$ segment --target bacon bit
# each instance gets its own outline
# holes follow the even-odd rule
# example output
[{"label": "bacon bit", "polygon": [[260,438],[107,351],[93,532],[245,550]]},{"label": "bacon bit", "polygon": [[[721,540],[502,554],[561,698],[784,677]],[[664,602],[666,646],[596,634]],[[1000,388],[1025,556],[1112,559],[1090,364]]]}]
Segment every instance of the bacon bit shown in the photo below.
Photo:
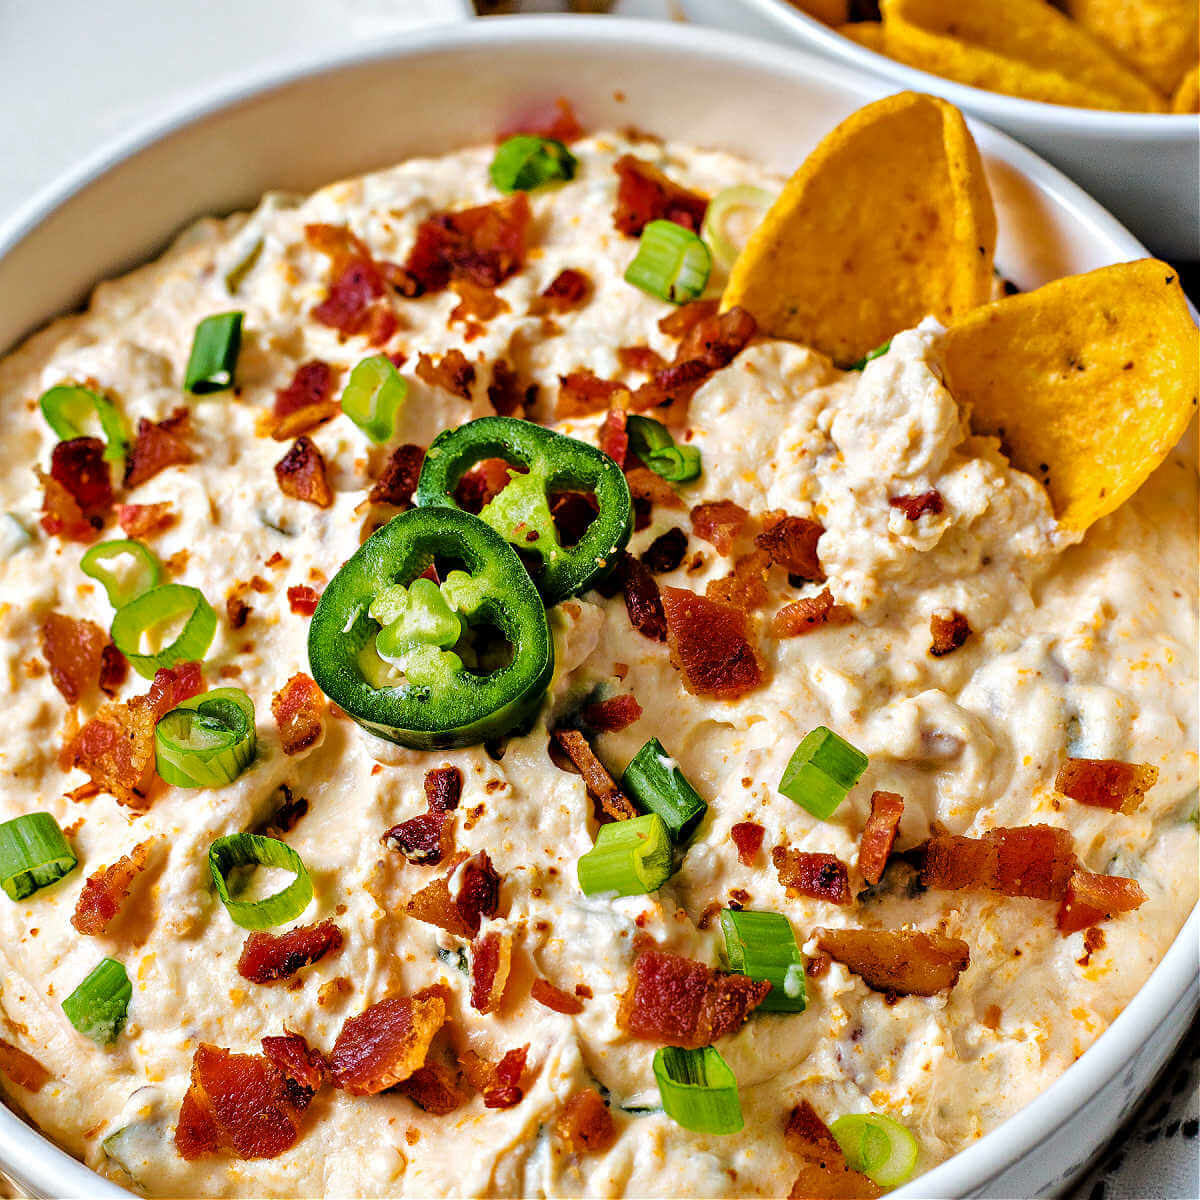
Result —
[{"label": "bacon bit", "polygon": [[285,1029],[284,1035],[264,1036],[261,1041],[264,1056],[284,1077],[287,1099],[297,1111],[304,1111],[322,1085],[328,1072],[328,1064],[319,1050],[309,1046],[305,1038],[301,1035]]},{"label": "bacon bit", "polygon": [[953,610],[948,618],[935,613],[931,615],[930,626],[932,641],[928,653],[935,657],[945,656],[960,647],[972,634],[967,618],[960,612]]},{"label": "bacon bit", "polygon": [[772,564],[781,566],[790,574],[809,582],[825,582],[826,575],[819,562],[817,543],[826,530],[819,522],[804,518],[785,515],[758,534],[755,539],[756,545],[767,552]]},{"label": "bacon bit", "polygon": [[641,562],[654,574],[666,573],[677,569],[681,564],[687,549],[688,541],[687,536],[680,527],[672,527],[653,541],[641,557]]},{"label": "bacon bit", "polygon": [[920,864],[920,881],[924,886],[944,890],[994,891],[1009,896],[1062,901],[1077,864],[1069,831],[1047,825],[991,829],[980,839],[944,834],[935,835],[917,848]]},{"label": "bacon bit", "polygon": [[86,543],[94,540],[98,532],[97,527],[87,520],[71,492],[54,478],[43,473],[39,468],[35,468],[36,475],[43,488],[42,514],[40,522],[45,532],[51,536],[59,536],[71,541]]},{"label": "bacon bit", "polygon": [[569,1097],[555,1121],[555,1132],[564,1143],[568,1153],[579,1155],[597,1154],[607,1151],[615,1142],[617,1134],[613,1118],[600,1093],[594,1088],[589,1087],[575,1092]]},{"label": "bacon bit", "polygon": [[847,869],[845,864],[833,854],[805,852],[778,845],[772,852],[772,861],[776,869],[780,883],[786,887],[788,896],[804,895],[838,904],[848,904],[850,900]]},{"label": "bacon bit", "polygon": [[423,1065],[433,1038],[446,1021],[446,1003],[438,993],[411,997],[390,997],[369,1006],[364,1012],[345,1021],[330,1054],[330,1066],[333,1086],[354,1095],[374,1095],[405,1080]]},{"label": "bacon bit", "polygon": [[449,813],[457,808],[461,796],[462,774],[457,767],[448,766],[429,770],[425,776],[424,785],[427,801],[427,812],[393,827],[384,834],[382,839],[389,847],[398,851],[411,863],[426,865],[434,865],[441,862],[450,848],[450,839],[446,837]]},{"label": "bacon bit", "polygon": [[663,334],[683,340],[694,328],[714,318],[719,314],[720,301],[710,299],[693,301],[675,308],[657,322],[658,328]]},{"label": "bacon bit", "polygon": [[302,671],[293,676],[272,698],[271,709],[276,721],[285,755],[295,755],[314,746],[324,733],[324,697],[313,679]]},{"label": "bacon bit", "polygon": [[568,547],[576,545],[598,514],[599,507],[593,496],[582,492],[568,491],[549,494],[550,513],[561,544]]},{"label": "bacon bit", "polygon": [[505,1109],[514,1107],[521,1102],[524,1094],[518,1083],[525,1070],[528,1045],[516,1049],[507,1051],[495,1068],[492,1085],[483,1091],[484,1104],[486,1108]]},{"label": "bacon bit", "polygon": [[306,437],[302,436],[296,440],[282,459],[274,467],[279,488],[284,495],[325,508],[332,506],[333,495],[328,483],[325,460],[313,442]]},{"label": "bacon bit", "polygon": [[510,471],[515,470],[505,460],[498,458],[488,458],[477,463],[463,475],[455,492],[455,501],[466,511],[477,514],[501,492],[510,480]]},{"label": "bacon bit", "polygon": [[531,995],[536,1002],[558,1013],[569,1015],[575,1015],[583,1011],[584,1005],[579,998],[563,991],[543,978],[537,978],[531,986]]},{"label": "bacon bit", "polygon": [[832,961],[831,957],[823,951],[819,951],[809,958],[805,966],[805,973],[810,978],[821,978],[827,973]]},{"label": "bacon bit", "polygon": [[117,506],[117,517],[119,525],[128,538],[141,538],[155,534],[173,525],[177,519],[169,501],[149,504],[125,504]]},{"label": "bacon bit", "polygon": [[1136,764],[1113,759],[1068,758],[1059,769],[1055,781],[1055,790],[1082,804],[1130,814],[1142,805],[1146,791],[1157,782],[1159,771],[1153,764]]},{"label": "bacon bit", "polygon": [[422,222],[417,231],[415,243],[403,266],[417,293],[442,291],[453,280],[465,279],[485,288],[494,288],[519,271],[524,265],[527,233],[531,212],[526,193],[518,192],[494,203],[452,212],[435,213]]},{"label": "bacon bit", "polygon": [[771,619],[771,633],[779,639],[800,636],[827,625],[844,625],[853,622],[853,615],[848,607],[835,603],[831,591],[827,588],[813,598],[803,598],[784,606]]},{"label": "bacon bit", "polygon": [[226,597],[226,617],[231,628],[236,630],[244,627],[252,610],[251,606],[247,604],[240,589],[235,586]]},{"label": "bacon bit", "polygon": [[681,672],[685,689],[691,694],[727,699],[737,698],[759,687],[763,680],[763,668],[745,613],[741,610],[682,589],[667,587],[661,594],[672,664]]},{"label": "bacon bit", "polygon": [[585,738],[577,730],[558,729],[553,732],[554,741],[560,747],[583,777],[588,794],[593,800],[596,818],[601,824],[637,817],[637,811],[620,790],[610,774],[596,756]]},{"label": "bacon bit", "polygon": [[625,468],[629,452],[629,439],[626,427],[627,415],[625,410],[617,408],[609,410],[599,432],[598,444],[601,451],[614,460],[620,467]]},{"label": "bacon bit", "polygon": [[50,475],[37,471],[44,488],[42,526],[48,534],[79,542],[91,542],[112,512],[113,496],[108,464],[103,458],[104,443],[95,438],[77,438],[56,444],[52,452]]},{"label": "bacon bit", "polygon": [[374,345],[384,345],[396,330],[398,323],[387,299],[386,281],[410,291],[406,275],[393,264],[376,262],[363,241],[346,227],[311,223],[305,227],[305,236],[311,246],[331,259],[331,276],[327,296],[311,313],[315,320],[338,331],[343,338],[363,334]]},{"label": "bacon bit", "polygon": [[404,444],[393,451],[382,474],[372,487],[368,497],[368,502],[387,504],[400,509],[410,509],[424,459],[425,451],[420,445]]},{"label": "bacon bit", "polygon": [[101,691],[110,697],[114,696],[121,685],[123,685],[128,675],[129,667],[127,660],[113,644],[109,643],[105,645],[102,651],[98,684]]},{"label": "bacon bit", "polygon": [[569,143],[583,136],[584,131],[577,119],[570,102],[561,96],[555,100],[552,109],[543,102],[505,125],[496,139],[502,141],[516,134],[529,134]]},{"label": "bacon bit", "polygon": [[296,927],[283,934],[260,931],[252,932],[246,940],[237,964],[238,973],[247,980],[260,984],[268,984],[291,977],[302,968],[318,961],[330,953],[336,954],[343,946],[343,933],[333,922],[327,920],[319,924]]},{"label": "bacon bit", "polygon": [[194,460],[194,455],[186,440],[190,430],[190,412],[184,405],[174,409],[168,418],[156,423],[143,418],[139,420],[136,437],[125,467],[124,485],[127,490],[132,490],[170,466],[191,464]]},{"label": "bacon bit", "polygon": [[0,1037],[0,1072],[15,1084],[35,1094],[50,1080],[52,1074],[35,1059],[24,1051]]},{"label": "bacon bit", "polygon": [[445,766],[428,770],[424,778],[423,785],[430,811],[450,812],[456,810],[461,798],[463,779],[461,770],[453,766]]},{"label": "bacon bit", "polygon": [[649,222],[658,219],[670,220],[698,234],[708,205],[707,197],[691,191],[676,183],[652,164],[625,154],[613,166],[620,179],[614,221],[616,229],[627,236],[639,237]]},{"label": "bacon bit", "polygon": [[959,939],[916,931],[897,931],[857,929],[818,929],[814,931],[818,946],[861,978],[872,990],[900,995],[930,996],[955,985],[960,974],[969,964],[969,946]]},{"label": "bacon bit", "polygon": [[741,975],[717,973],[698,961],[650,948],[642,948],[635,959],[627,989],[622,998],[617,1019],[618,1025],[638,1037],[684,1048],[698,1048],[740,1028],[769,992],[771,984]]},{"label": "bacon bit", "polygon": [[626,478],[631,494],[635,501],[642,500],[651,505],[658,505],[665,508],[682,510],[685,506],[674,490],[666,480],[644,466],[636,466],[626,470]]},{"label": "bacon bit", "polygon": [[290,611],[294,614],[311,617],[315,611],[320,598],[320,593],[308,585],[297,585],[287,588],[287,595]]},{"label": "bacon bit", "polygon": [[651,375],[666,368],[668,363],[658,352],[645,345],[618,347],[617,354],[618,360],[623,369]]},{"label": "bacon bit", "polygon": [[[435,880],[413,895],[406,904],[405,911],[416,920],[435,925],[457,936],[473,939],[478,935],[483,917],[493,917],[498,913],[501,879],[486,852],[481,851],[468,860],[452,860],[453,870],[445,876]],[[458,896],[452,896],[449,885],[457,873],[459,883]]]},{"label": "bacon bit", "polygon": [[272,439],[286,441],[299,435],[310,433],[339,414],[340,406],[333,394],[333,372],[329,364],[319,360],[313,360],[298,367],[290,383],[276,392],[273,410]]},{"label": "bacon bit", "polygon": [[617,570],[624,597],[628,618],[633,628],[649,639],[662,642],[667,639],[668,632],[666,615],[657,583],[644,565],[626,552],[620,560]]},{"label": "bacon bit", "polygon": [[730,831],[730,836],[736,847],[739,860],[743,865],[749,867],[753,866],[762,846],[765,834],[764,826],[755,822],[741,822],[733,825]]},{"label": "bacon bit", "polygon": [[461,350],[455,348],[448,351],[438,360],[423,352],[419,354],[415,375],[430,386],[444,390],[470,402],[472,388],[476,375],[475,367],[467,359]]},{"label": "bacon bit", "polygon": [[503,416],[521,415],[525,409],[533,406],[537,402],[538,385],[534,383],[522,385],[516,372],[505,359],[498,359],[493,366],[491,379],[487,391],[489,403],[497,414]]},{"label": "bacon bit", "polygon": [[692,508],[690,514],[693,531],[696,536],[712,544],[722,556],[728,556],[736,540],[742,533],[749,519],[749,512],[732,501],[722,500],[713,502],[704,502]]},{"label": "bacon bit", "polygon": [[449,286],[459,297],[459,302],[450,313],[449,324],[461,322],[468,328],[467,340],[471,340],[473,334],[481,333],[483,329],[474,322],[487,322],[502,314],[510,311],[510,306],[489,287],[482,287],[468,279],[456,279]]},{"label": "bacon bit", "polygon": [[585,724],[598,731],[613,732],[623,730],[641,718],[643,711],[641,705],[632,694],[625,694],[585,705],[582,714]]},{"label": "bacon bit", "polygon": [[513,939],[511,933],[491,931],[472,942],[472,966],[470,1000],[471,1006],[484,1015],[500,1008],[510,972]]},{"label": "bacon bit", "polygon": [[806,1099],[791,1111],[785,1131],[785,1142],[802,1160],[800,1172],[791,1189],[788,1200],[838,1200],[875,1200],[884,1193],[867,1177],[849,1168],[838,1142]]},{"label": "bacon bit", "polygon": [[602,412],[613,407],[614,398],[624,393],[628,394],[628,387],[622,383],[601,379],[590,370],[581,368],[558,377],[560,385],[555,408],[555,418],[560,420]]},{"label": "bacon bit", "polygon": [[767,600],[766,576],[769,563],[766,553],[760,549],[735,559],[733,571],[725,577],[708,581],[705,594],[708,598],[749,612],[763,606]]},{"label": "bacon bit", "polygon": [[145,869],[154,839],[150,838],[137,845],[130,854],[120,858],[111,866],[98,870],[88,877],[78,897],[71,923],[79,933],[89,936],[103,935],[117,915],[136,877]]},{"label": "bacon bit", "polygon": [[100,626],[89,620],[72,618],[56,612],[50,612],[43,620],[39,630],[43,656],[48,664],[50,678],[69,705],[75,705],[84,694],[99,682],[104,651],[109,639]]},{"label": "bacon bit", "polygon": [[1147,900],[1146,894],[1135,880],[1090,872],[1078,867],[1072,874],[1056,918],[1057,927],[1064,936],[1100,922],[1121,913],[1134,910]]},{"label": "bacon bit", "polygon": [[440,1062],[432,1062],[420,1067],[397,1086],[397,1090],[405,1095],[422,1110],[440,1116],[455,1111],[468,1101],[468,1094],[460,1087],[458,1074]]},{"label": "bacon bit", "polygon": [[[149,707],[156,721],[180,704],[205,690],[201,663],[187,662],[156,671],[143,703]],[[137,698],[129,703],[140,703]]]},{"label": "bacon bit", "polygon": [[876,790],[871,797],[871,809],[860,839],[858,866],[866,881],[872,885],[877,884],[882,876],[893,847],[904,808],[903,798],[899,794]]},{"label": "bacon bit", "polygon": [[560,271],[541,293],[531,306],[530,311],[532,315],[542,315],[548,312],[563,313],[582,306],[588,299],[592,291],[591,279],[583,272],[569,267]]},{"label": "bacon bit", "polygon": [[924,514],[939,515],[944,511],[944,502],[940,493],[935,489],[915,495],[894,496],[889,498],[889,505],[903,511],[907,520],[914,523]]}]

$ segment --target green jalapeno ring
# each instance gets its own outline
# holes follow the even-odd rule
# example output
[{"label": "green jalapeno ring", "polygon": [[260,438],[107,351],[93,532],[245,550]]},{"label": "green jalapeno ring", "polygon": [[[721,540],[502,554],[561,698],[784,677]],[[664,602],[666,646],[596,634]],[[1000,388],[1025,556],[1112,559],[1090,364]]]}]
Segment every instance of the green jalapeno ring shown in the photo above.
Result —
[{"label": "green jalapeno ring", "polygon": [[[308,646],[312,676],[327,696],[362,726],[381,737],[415,749],[440,749],[476,744],[502,736],[533,717],[552,678],[554,662],[553,642],[543,604],[529,575],[509,543],[477,517],[450,507],[417,508],[398,515],[369,538],[327,584],[310,624]],[[470,626],[495,625],[513,647],[509,663],[483,675],[447,665],[449,654],[431,683],[376,687],[366,679],[358,656],[384,626],[367,614],[374,597],[394,584],[409,585],[438,558],[461,564],[473,585],[474,605],[461,615]]]},{"label": "green jalapeno ring", "polygon": [[[516,418],[488,416],[438,434],[426,454],[415,497],[417,506],[458,508],[454,496],[462,476],[480,461],[496,457],[529,472],[516,478],[479,515],[515,547],[540,555],[541,567],[534,572],[535,583],[547,606],[584,590],[591,581],[611,568],[632,534],[632,502],[625,477],[618,464],[595,447]],[[549,516],[548,497],[551,491],[586,490],[594,495],[600,510],[577,543],[569,547],[561,546]]]}]

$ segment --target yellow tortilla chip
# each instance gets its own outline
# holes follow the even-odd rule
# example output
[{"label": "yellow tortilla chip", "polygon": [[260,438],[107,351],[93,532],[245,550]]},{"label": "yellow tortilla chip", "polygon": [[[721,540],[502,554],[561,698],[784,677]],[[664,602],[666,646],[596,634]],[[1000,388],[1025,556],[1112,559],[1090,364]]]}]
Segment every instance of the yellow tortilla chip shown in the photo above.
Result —
[{"label": "yellow tortilla chip", "polygon": [[1172,95],[1189,69],[1194,68],[1200,53],[1200,4],[1195,0],[1066,0],[1065,11],[1086,30],[1110,48],[1126,63],[1166,96]]},{"label": "yellow tortilla chip", "polygon": [[901,61],[958,82],[1027,99],[1072,106],[1127,111],[1166,111],[1163,97],[1084,30],[1043,0],[881,0],[887,53]]},{"label": "yellow tortilla chip", "polygon": [[1194,66],[1184,77],[1175,93],[1172,102],[1172,112],[1181,114],[1194,113],[1200,111],[1200,67]]},{"label": "yellow tortilla chip", "polygon": [[846,365],[929,314],[946,321],[989,299],[996,232],[995,214],[978,151],[959,111],[941,99],[917,93],[898,93],[857,111],[826,136],[795,173],[750,238],[732,270],[722,300],[723,309],[739,305],[751,311],[763,332],[813,347]]},{"label": "yellow tortilla chip", "polygon": [[882,23],[868,21],[860,21],[837,26],[836,31],[845,37],[865,47],[878,53],[886,53],[884,45],[884,33]]},{"label": "yellow tortilla chip", "polygon": [[1196,410],[1200,379],[1200,342],[1174,269],[1158,260],[1144,259],[1058,280],[1032,292],[1002,299],[968,314],[949,326],[944,343],[945,383],[955,398],[969,408],[974,430],[999,437],[1012,464],[1044,482],[1060,525],[1079,532],[1129,499],[1181,438]]},{"label": "yellow tortilla chip", "polygon": [[841,25],[849,20],[849,0],[790,0],[793,6],[824,23],[832,26]]}]

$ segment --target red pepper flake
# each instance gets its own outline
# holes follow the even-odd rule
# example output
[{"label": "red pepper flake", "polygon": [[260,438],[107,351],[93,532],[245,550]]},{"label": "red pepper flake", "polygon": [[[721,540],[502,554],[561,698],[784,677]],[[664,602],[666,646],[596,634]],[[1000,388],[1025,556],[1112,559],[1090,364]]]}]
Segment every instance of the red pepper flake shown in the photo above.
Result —
[{"label": "red pepper flake", "polygon": [[584,1005],[580,999],[556,987],[543,978],[538,978],[532,983],[531,996],[536,1002],[558,1013],[569,1015],[575,1015],[583,1011]]},{"label": "red pepper flake", "polygon": [[418,364],[415,370],[417,377],[432,387],[439,388],[468,401],[472,399],[472,389],[476,376],[476,370],[461,350],[455,348],[448,351],[438,360],[423,352],[418,355]]},{"label": "red pepper flake", "polygon": [[39,629],[42,653],[48,665],[51,680],[68,704],[74,705],[93,687],[99,683],[105,647],[109,644],[108,636],[101,627],[89,620],[73,618],[56,612],[49,612],[43,620]]},{"label": "red pepper flake", "polygon": [[617,1133],[612,1115],[598,1091],[589,1087],[575,1092],[569,1097],[555,1121],[555,1132],[564,1144],[568,1153],[582,1156],[603,1153],[616,1142]]},{"label": "red pepper flake", "polygon": [[924,514],[939,515],[944,511],[944,502],[940,493],[935,488],[919,494],[889,497],[889,505],[903,511],[907,520],[914,523]]},{"label": "red pepper flake", "polygon": [[177,518],[169,502],[158,502],[150,504],[125,504],[117,506],[117,518],[122,531],[130,538],[143,538],[160,532],[173,525]]},{"label": "red pepper flake", "polygon": [[1055,781],[1055,790],[1084,805],[1103,808],[1128,814],[1137,810],[1143,802],[1146,791],[1156,783],[1159,772],[1157,767],[1151,764],[1139,764],[1110,759],[1068,758],[1059,769]]},{"label": "red pepper flake", "polygon": [[270,434],[275,440],[286,441],[302,434],[310,433],[336,416],[342,409],[333,394],[334,379],[332,366],[321,360],[311,360],[299,366],[289,384],[276,392],[273,410],[274,422]]},{"label": "red pepper flake", "polygon": [[311,617],[315,611],[321,594],[309,585],[297,585],[287,588],[287,595],[290,611],[294,614]]},{"label": "red pepper flake", "polygon": [[672,664],[680,671],[685,689],[692,694],[733,700],[762,685],[764,675],[763,666],[744,611],[683,589],[669,587],[662,590],[661,599],[667,626],[667,638]]},{"label": "red pepper flake", "polygon": [[731,827],[730,836],[736,847],[739,860],[744,866],[752,867],[761,849],[765,834],[765,829],[761,824],[754,822],[738,822]]},{"label": "red pepper flake", "polygon": [[628,389],[625,384],[600,378],[588,369],[581,368],[559,376],[560,385],[555,408],[555,419],[560,420],[599,413],[614,407],[614,400],[621,395],[628,395]]},{"label": "red pepper flake", "polygon": [[260,931],[252,932],[247,938],[237,964],[238,973],[244,978],[257,984],[268,984],[291,977],[302,968],[320,960],[329,954],[336,954],[343,946],[343,933],[333,922],[327,920],[319,924],[296,927],[282,934]]},{"label": "red pepper flake", "polygon": [[756,545],[767,552],[772,564],[782,566],[788,573],[808,582],[825,582],[826,575],[819,561],[817,543],[826,530],[819,522],[804,518],[784,515],[773,522],[755,537]]},{"label": "red pepper flake", "polygon": [[1148,899],[1143,890],[1135,880],[1089,872],[1078,867],[1072,874],[1056,918],[1057,927],[1064,936],[1100,922],[1118,914],[1136,909]]},{"label": "red pepper flake", "polygon": [[606,732],[615,732],[625,729],[642,717],[642,707],[632,694],[623,694],[606,700],[593,702],[585,705],[582,714],[584,722],[594,730]]},{"label": "red pepper flake", "polygon": [[771,633],[778,638],[789,638],[803,635],[825,626],[836,626],[852,623],[854,617],[848,607],[835,603],[830,589],[826,588],[815,597],[803,598],[784,606],[771,619]]},{"label": "red pepper flake", "polygon": [[35,1059],[24,1051],[0,1037],[0,1072],[12,1082],[30,1092],[37,1093],[51,1078],[51,1074]]},{"label": "red pepper flake", "polygon": [[805,852],[777,845],[772,852],[772,861],[776,869],[780,883],[786,887],[789,897],[802,895],[839,904],[848,904],[851,900],[846,865],[833,854]]},{"label": "red pepper flake", "polygon": [[424,1064],[432,1039],[445,1023],[447,1006],[441,995],[435,993],[406,997],[390,997],[371,1005],[362,1013],[345,1021],[330,1054],[332,1085],[353,1095],[374,1095],[407,1079]]},{"label": "red pepper flake", "polygon": [[435,213],[423,221],[418,228],[414,245],[404,265],[416,293],[442,291],[454,280],[466,279],[483,288],[494,288],[519,271],[524,266],[527,233],[531,212],[527,196],[521,191],[494,203],[452,212]]},{"label": "red pepper flake", "polygon": [[333,502],[333,495],[328,483],[325,460],[313,442],[303,435],[296,440],[282,459],[275,465],[274,469],[280,491],[286,496],[324,508],[330,507]]},{"label": "red pepper flake", "polygon": [[878,883],[883,874],[895,840],[904,808],[903,798],[899,794],[883,791],[874,791],[871,797],[870,813],[861,835],[858,862],[859,869],[868,883],[873,885]]},{"label": "red pepper flake", "polygon": [[970,964],[969,947],[960,939],[915,931],[892,931],[872,929],[818,929],[814,931],[818,947],[860,977],[873,990],[898,995],[930,996],[954,986],[960,974]]},{"label": "red pepper flake", "polygon": [[127,490],[132,490],[155,476],[168,467],[188,465],[194,461],[194,455],[187,441],[190,430],[190,412],[184,405],[174,409],[168,418],[156,423],[143,418],[139,420],[136,437],[125,467],[124,485]]},{"label": "red pepper flake", "polygon": [[961,647],[971,635],[972,631],[964,614],[955,610],[948,616],[943,616],[937,613],[931,614],[930,625],[932,640],[929,650],[931,656],[942,657]]},{"label": "red pepper flake", "polygon": [[78,897],[71,922],[77,931],[87,936],[98,936],[106,932],[109,926],[117,916],[124,900],[138,875],[145,869],[154,840],[151,838],[135,846],[131,853],[122,857],[109,867],[100,869],[88,877]]},{"label": "red pepper flake", "polygon": [[936,834],[917,848],[920,864],[920,880],[926,887],[949,890],[992,891],[1015,897],[1020,896],[1045,900],[1062,900],[1077,864],[1070,832],[1045,824],[1019,827],[1002,827],[991,830],[978,839],[948,834]]},{"label": "red pepper flake", "polygon": [[743,533],[749,519],[748,511],[732,501],[723,500],[702,503],[692,508],[690,514],[693,531],[696,536],[712,544],[723,557],[729,555],[737,538]]},{"label": "red pepper flake", "polygon": [[272,698],[271,707],[279,732],[284,755],[294,755],[312,747],[323,736],[325,707],[323,695],[313,679],[301,672],[294,675]]},{"label": "red pepper flake", "polygon": [[617,204],[614,214],[614,224],[618,231],[630,237],[639,237],[649,222],[659,219],[669,220],[699,234],[708,204],[707,197],[691,191],[676,183],[652,164],[625,154],[613,166],[619,177]]}]

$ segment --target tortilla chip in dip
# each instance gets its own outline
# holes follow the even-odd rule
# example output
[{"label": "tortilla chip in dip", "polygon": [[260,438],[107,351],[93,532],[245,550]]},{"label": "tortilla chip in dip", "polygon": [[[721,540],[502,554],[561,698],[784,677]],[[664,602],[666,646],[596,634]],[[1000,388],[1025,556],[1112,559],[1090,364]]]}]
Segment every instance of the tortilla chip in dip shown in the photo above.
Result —
[{"label": "tortilla chip in dip", "polygon": [[1173,95],[1189,69],[1196,66],[1200,33],[1200,7],[1195,0],[1065,0],[1064,11],[1084,29],[1106,45],[1140,75],[1167,96]]},{"label": "tortilla chip in dip", "polygon": [[1194,113],[1200,110],[1200,67],[1194,66],[1183,78],[1172,100],[1172,112],[1177,113]]},{"label": "tortilla chip in dip", "polygon": [[849,0],[790,0],[793,6],[828,25],[835,26],[845,23],[849,18]]},{"label": "tortilla chip in dip", "polygon": [[1121,505],[1139,488],[1182,436],[1197,406],[1199,340],[1174,269],[1155,259],[1144,259],[1058,280],[1029,293],[1006,298],[971,312],[949,326],[944,343],[945,383],[956,399],[970,408],[973,429],[999,437],[1012,464],[1043,481],[1061,527],[1080,532]]},{"label": "tortilla chip in dip", "polygon": [[753,314],[761,332],[808,345],[847,365],[930,313],[946,322],[987,301],[990,294],[996,227],[994,211],[978,150],[958,109],[936,97],[910,92],[889,96],[854,113],[826,136],[800,167],[752,235],[733,268],[721,302],[724,309],[739,305]]},{"label": "tortilla chip in dip", "polygon": [[859,21],[840,25],[836,27],[836,32],[868,49],[882,54],[886,53],[883,25],[879,22]]}]

